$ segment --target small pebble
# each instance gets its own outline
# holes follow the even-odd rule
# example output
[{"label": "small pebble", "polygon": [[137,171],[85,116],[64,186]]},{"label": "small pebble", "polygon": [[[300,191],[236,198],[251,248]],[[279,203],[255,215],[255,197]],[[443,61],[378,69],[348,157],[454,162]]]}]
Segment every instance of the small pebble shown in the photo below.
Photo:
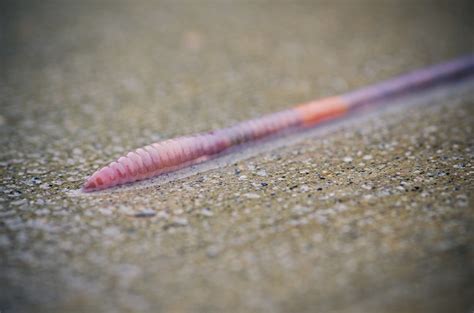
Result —
[{"label": "small pebble", "polygon": [[172,222],[174,226],[184,226],[188,225],[188,220],[186,218],[180,217],[175,217]]},{"label": "small pebble", "polygon": [[247,193],[243,195],[245,197],[249,199],[258,199],[261,197],[257,194],[253,193]]},{"label": "small pebble", "polygon": [[267,172],[265,170],[261,170],[256,173],[258,176],[262,176],[263,177],[267,176]]},{"label": "small pebble", "polygon": [[208,208],[204,208],[198,213],[201,215],[207,217],[212,217],[214,215],[212,211]]},{"label": "small pebble", "polygon": [[348,156],[347,156],[343,158],[343,161],[347,163],[349,163],[353,161],[353,158]]},{"label": "small pebble", "polygon": [[156,211],[152,209],[148,208],[146,208],[134,214],[134,217],[141,218],[143,218],[152,217],[156,215]]},{"label": "small pebble", "polygon": [[101,208],[100,207],[99,212],[103,215],[109,216],[112,215],[113,212],[112,211],[110,208]]}]

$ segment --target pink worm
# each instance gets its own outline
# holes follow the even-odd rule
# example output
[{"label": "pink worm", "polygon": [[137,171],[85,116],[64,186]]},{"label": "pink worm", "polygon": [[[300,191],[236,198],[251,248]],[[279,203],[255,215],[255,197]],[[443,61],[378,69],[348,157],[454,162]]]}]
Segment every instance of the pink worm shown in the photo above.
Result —
[{"label": "pink worm", "polygon": [[370,86],[343,95],[310,102],[283,111],[240,123],[231,127],[205,133],[171,139],[149,145],[131,152],[97,171],[85,182],[82,190],[86,192],[108,188],[113,186],[145,179],[173,171],[214,158],[232,147],[245,143],[252,142],[297,127],[310,127],[323,121],[334,119],[373,104],[381,104],[401,95],[435,86],[441,84],[447,84],[474,75],[474,54],[462,58],[416,71]]}]

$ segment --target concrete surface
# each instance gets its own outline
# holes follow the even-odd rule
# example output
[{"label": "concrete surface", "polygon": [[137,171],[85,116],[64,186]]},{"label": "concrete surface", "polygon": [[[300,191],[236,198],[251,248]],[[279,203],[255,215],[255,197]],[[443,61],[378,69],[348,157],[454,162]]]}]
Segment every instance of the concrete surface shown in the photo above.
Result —
[{"label": "concrete surface", "polygon": [[474,51],[473,2],[298,2],[91,2],[2,2],[0,9],[0,107],[0,312],[470,312],[474,308],[473,147],[474,104],[472,94],[384,113],[340,128],[323,137],[311,138],[219,168],[168,183],[83,196],[71,193],[97,168],[134,148],[164,138],[225,126],[306,100],[343,92],[416,68]]}]

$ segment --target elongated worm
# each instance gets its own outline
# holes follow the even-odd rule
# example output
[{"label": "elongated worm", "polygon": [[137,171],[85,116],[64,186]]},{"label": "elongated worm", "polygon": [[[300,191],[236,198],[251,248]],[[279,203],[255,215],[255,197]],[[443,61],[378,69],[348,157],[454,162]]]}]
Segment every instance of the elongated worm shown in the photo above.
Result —
[{"label": "elongated worm", "polygon": [[313,126],[324,121],[335,119],[365,107],[381,104],[399,96],[466,78],[474,74],[474,54],[447,62],[422,69],[373,85],[345,94],[299,105],[283,111],[239,123],[233,126],[209,132],[175,138],[151,144],[131,152],[97,171],[87,179],[82,189],[87,192],[103,189],[122,184],[150,178],[164,173],[168,173],[215,157],[227,151],[232,147],[251,142],[295,128],[304,128]]}]

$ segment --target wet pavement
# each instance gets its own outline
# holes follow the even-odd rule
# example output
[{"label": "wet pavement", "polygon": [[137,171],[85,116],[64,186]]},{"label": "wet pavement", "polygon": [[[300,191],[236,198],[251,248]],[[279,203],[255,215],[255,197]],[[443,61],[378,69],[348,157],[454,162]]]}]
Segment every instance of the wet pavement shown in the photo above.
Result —
[{"label": "wet pavement", "polygon": [[417,3],[365,2],[303,3],[266,2],[212,3],[86,2],[7,3],[1,5],[0,74],[0,312],[316,312],[468,312],[473,309],[474,285],[473,144],[474,106],[472,92],[379,114],[335,127],[323,136],[309,136],[300,141],[177,180],[116,189],[111,192],[82,195],[76,192],[88,174],[131,149],[165,138],[222,127],[315,98],[341,93],[417,68],[474,51],[472,6],[469,2]]}]

